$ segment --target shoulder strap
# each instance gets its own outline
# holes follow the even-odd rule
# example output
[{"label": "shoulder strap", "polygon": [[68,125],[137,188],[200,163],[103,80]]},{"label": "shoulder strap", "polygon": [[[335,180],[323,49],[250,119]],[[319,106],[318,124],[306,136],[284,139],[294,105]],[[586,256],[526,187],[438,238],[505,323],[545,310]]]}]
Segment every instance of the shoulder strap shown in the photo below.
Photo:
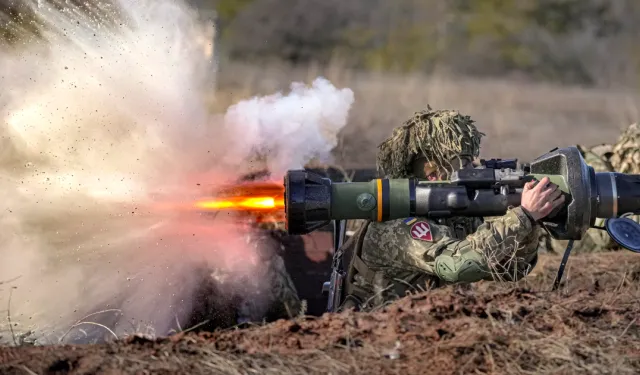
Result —
[{"label": "shoulder strap", "polygon": [[350,299],[355,299],[358,305],[362,303],[367,297],[367,292],[353,284],[356,274],[368,279],[373,277],[375,273],[362,261],[361,257],[363,241],[371,221],[367,220],[344,245],[345,255],[350,257],[349,265],[345,281],[344,291],[345,295],[344,301],[346,302]]},{"label": "shoulder strap", "polygon": [[[412,273],[403,278],[404,283],[395,283],[386,277],[383,273],[372,270],[362,259],[362,254],[364,238],[371,221],[367,221],[349,240],[345,245],[345,254],[350,253],[351,259],[349,263],[348,271],[345,279],[343,304],[339,310],[349,307],[355,307],[356,309],[365,308],[364,304],[372,298],[372,292],[355,284],[355,276],[360,276],[368,285],[376,285],[385,288],[394,283],[393,291],[399,296],[403,296],[406,289],[404,285],[410,285],[425,276],[419,273]],[[435,287],[440,283],[436,280],[430,280],[431,285]],[[442,248],[446,248],[447,244],[441,244]]]}]

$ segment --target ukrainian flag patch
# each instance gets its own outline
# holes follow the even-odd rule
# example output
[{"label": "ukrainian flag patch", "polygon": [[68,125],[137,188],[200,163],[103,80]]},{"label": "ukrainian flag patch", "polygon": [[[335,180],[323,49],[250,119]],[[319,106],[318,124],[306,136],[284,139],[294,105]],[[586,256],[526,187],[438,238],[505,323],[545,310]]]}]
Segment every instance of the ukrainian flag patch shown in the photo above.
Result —
[{"label": "ukrainian flag patch", "polygon": [[402,221],[407,225],[411,225],[417,221],[417,219],[415,218],[409,217],[411,218],[408,218]]}]

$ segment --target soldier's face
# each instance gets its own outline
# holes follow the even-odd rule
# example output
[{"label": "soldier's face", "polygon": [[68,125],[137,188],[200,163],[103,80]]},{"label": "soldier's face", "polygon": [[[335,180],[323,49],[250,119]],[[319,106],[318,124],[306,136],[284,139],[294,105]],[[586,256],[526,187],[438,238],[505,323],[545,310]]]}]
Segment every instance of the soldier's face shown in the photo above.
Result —
[{"label": "soldier's face", "polygon": [[444,180],[449,178],[449,172],[455,170],[473,168],[472,162],[467,158],[456,158],[450,161],[450,169],[444,169],[440,168],[432,162],[424,162],[423,167],[421,173],[416,173],[419,178],[423,178],[432,181],[437,181]]},{"label": "soldier's face", "polygon": [[440,170],[437,166],[430,162],[427,162],[424,167],[424,175],[426,179],[430,181],[434,181],[441,180],[442,178],[442,170]]}]

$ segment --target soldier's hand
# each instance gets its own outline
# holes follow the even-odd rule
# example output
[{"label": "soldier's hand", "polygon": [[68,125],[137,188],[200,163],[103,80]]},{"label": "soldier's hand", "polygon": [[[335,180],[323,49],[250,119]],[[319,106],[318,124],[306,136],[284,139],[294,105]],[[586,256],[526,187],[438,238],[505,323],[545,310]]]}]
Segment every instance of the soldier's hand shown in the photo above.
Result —
[{"label": "soldier's hand", "polygon": [[521,206],[531,217],[535,221],[539,220],[547,216],[556,208],[564,203],[565,197],[556,184],[551,183],[548,177],[545,177],[536,184],[536,181],[532,181],[526,184],[523,190],[521,201]]}]

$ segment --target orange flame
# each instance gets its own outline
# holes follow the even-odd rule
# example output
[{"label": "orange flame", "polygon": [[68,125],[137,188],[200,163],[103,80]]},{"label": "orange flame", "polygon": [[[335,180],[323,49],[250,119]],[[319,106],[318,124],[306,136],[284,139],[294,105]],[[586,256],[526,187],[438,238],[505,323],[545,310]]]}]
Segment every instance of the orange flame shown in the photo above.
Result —
[{"label": "orange flame", "polygon": [[196,207],[201,209],[212,210],[265,210],[284,209],[284,198],[264,197],[232,197],[224,199],[199,201],[195,203]]},{"label": "orange flame", "polygon": [[228,187],[215,192],[213,198],[196,201],[193,206],[198,210],[211,211],[231,211],[245,213],[252,217],[257,222],[284,222],[284,187],[282,183],[274,182],[257,181],[255,182],[246,182]]}]

